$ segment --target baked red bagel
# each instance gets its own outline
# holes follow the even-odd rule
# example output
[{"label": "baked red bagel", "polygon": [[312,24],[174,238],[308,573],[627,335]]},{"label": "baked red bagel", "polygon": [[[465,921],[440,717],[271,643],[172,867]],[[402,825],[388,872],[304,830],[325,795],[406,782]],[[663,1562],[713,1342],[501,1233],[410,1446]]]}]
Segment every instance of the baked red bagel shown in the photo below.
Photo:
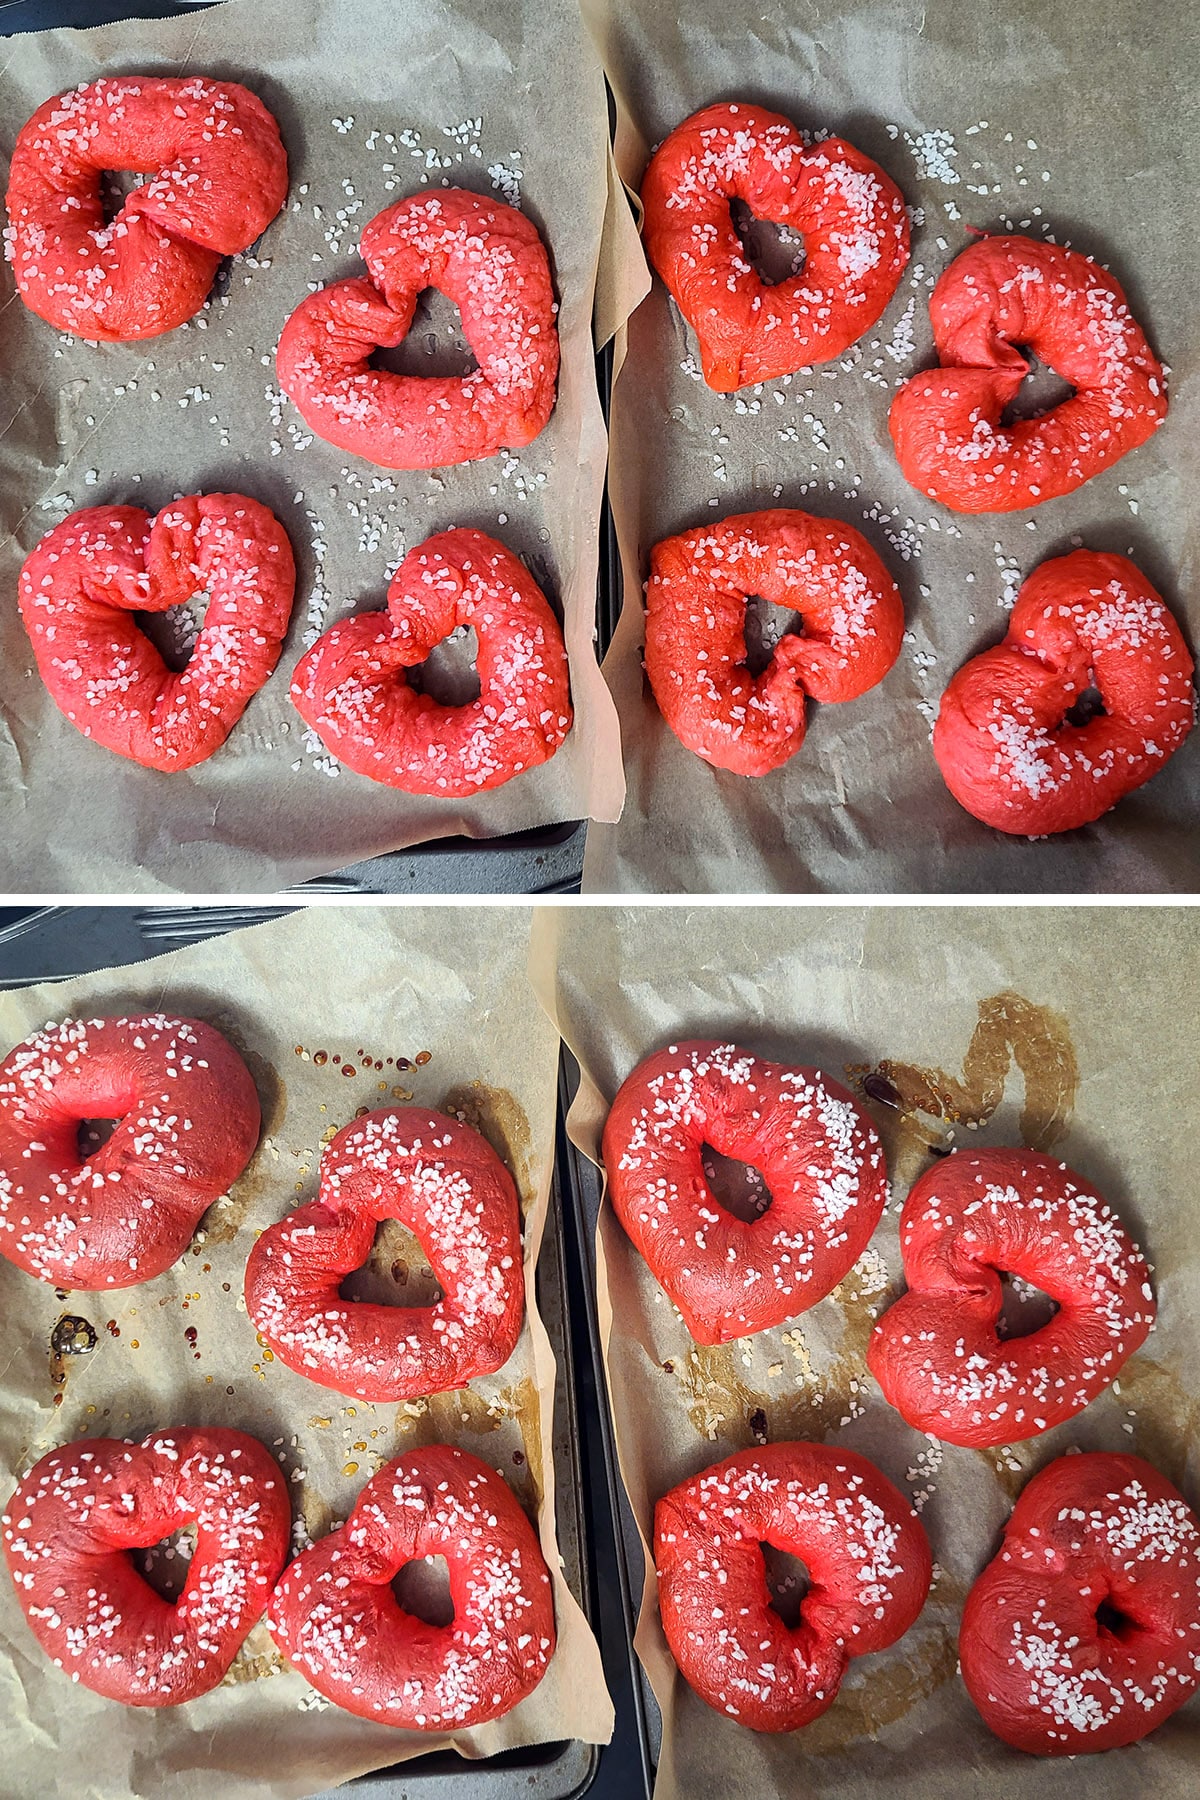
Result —
[{"label": "baked red bagel", "polygon": [[[15,1491],[2,1521],[5,1556],[22,1610],[41,1647],[67,1675],[98,1694],[131,1706],[176,1706],[217,1687],[264,1607],[287,1557],[292,1516],[285,1485],[271,1454],[255,1439],[233,1429],[181,1428],[155,1432],[140,1443],[108,1439],[83,1440],[52,1451],[38,1461]],[[189,1524],[198,1528],[185,1586],[175,1604],[161,1597],[140,1574],[128,1552],[153,1546]]]},{"label": "baked red bagel", "polygon": [[[1073,829],[1094,820],[1158,772],[1191,731],[1195,715],[1192,659],[1177,623],[1159,595],[1133,563],[1118,555],[1079,550],[1041,564],[1023,585],[1004,641],[971,660],[953,677],[943,696],[933,735],[934,754],[948,787],[962,806],[985,824],[1013,834],[1038,835]],[[1080,726],[1068,720],[1067,712],[1094,686],[1106,710]]]},{"label": "baked red bagel", "polygon": [[[315,435],[343,450],[388,469],[445,468],[527,445],[542,431],[553,411],[559,359],[556,310],[548,258],[536,227],[514,207],[461,189],[444,189],[400,201],[375,217],[363,231],[359,250],[371,276],[336,282],[302,300],[284,326],[276,356],[280,383]],[[432,286],[459,306],[464,335],[479,367],[466,377],[414,376],[370,368],[368,360],[377,349],[396,347],[407,337],[420,293]]]},{"label": "baked red bagel", "polygon": [[[901,1212],[901,1249],[908,1290],[885,1313],[870,1337],[867,1361],[885,1396],[910,1425],[946,1442],[982,1449],[1032,1438],[1079,1413],[1109,1385],[1151,1330],[1156,1310],[1146,1262],[1107,1204],[1065,1165],[1037,1152],[1012,1149],[959,1151],[940,1161],[915,1183]],[[1023,1336],[1002,1340],[996,1330],[1003,1304],[1002,1271],[1021,1277],[1049,1295],[1059,1309],[1047,1324]]]},{"label": "baked red bagel", "polygon": [[[285,203],[288,185],[287,159],[275,119],[254,93],[234,82],[125,75],[100,79],[46,101],[22,128],[13,151],[8,187],[6,248],[23,301],[56,328],[93,341],[130,341],[164,333],[192,317],[205,301],[221,258],[244,250],[254,243]],[[101,178],[105,170],[147,174],[110,222],[105,222]]]},{"label": "baked red bagel", "polygon": [[[23,564],[17,597],[41,678],[56,705],[85,736],[119,754],[163,773],[186,769],[208,758],[222,744],[278,660],[294,597],[295,569],[290,542],[273,514],[258,502],[241,495],[214,494],[181,498],[151,517],[137,506],[105,506],[78,511],[44,536]],[[135,620],[138,612],[164,612],[202,591],[210,594],[203,624],[183,671],[173,672]]]},{"label": "baked red bagel", "polygon": [[[532,1527],[504,1480],[474,1454],[437,1443],[408,1452],[385,1465],[364,1487],[348,1521],[294,1559],[274,1591],[267,1622],[279,1646],[319,1692],[350,1713],[399,1727],[427,1731],[464,1729],[503,1716],[541,1682],[555,1649],[555,1627],[551,1578]],[[406,1563],[436,1555],[446,1559],[455,1618],[446,1626],[432,1626],[401,1608],[390,1584]]]},{"label": "baked red bagel", "polygon": [[990,1730],[1009,1744],[1034,1754],[1059,1756],[1102,1751],[1139,1741],[1185,1703],[1200,1686],[1200,1522],[1172,1484],[1141,1458],[1116,1453],[1065,1455],[1046,1466],[1027,1484],[1006,1527],[1001,1550],[976,1581],[967,1598],[960,1630],[959,1651],[964,1684]]},{"label": "baked red bagel", "polygon": [[[851,1451],[812,1443],[784,1442],[737,1453],[672,1489],[655,1508],[654,1550],[662,1625],[672,1654],[685,1680],[706,1704],[756,1731],[789,1732],[809,1724],[833,1703],[850,1659],[886,1649],[908,1630],[921,1612],[931,1581],[931,1554],[925,1532],[907,1500],[868,1460]],[[772,1607],[761,1546],[764,1542],[803,1561],[811,1578],[797,1627],[790,1629]]]},{"label": "baked red bagel", "polygon": [[[572,724],[567,658],[561,630],[546,598],[521,561],[503,545],[479,531],[459,528],[438,534],[409,552],[389,585],[387,611],[362,613],[329,628],[297,665],[290,692],[294,706],[340,761],[356,772],[407,792],[462,797],[490,790],[553,757]],[[443,704],[407,684],[406,671],[422,663],[440,641],[464,626],[476,630],[479,696],[459,706]]]},{"label": "baked red bagel", "polygon": [[[303,1205],[263,1232],[249,1254],[245,1283],[246,1306],[258,1330],[283,1363],[321,1385],[371,1401],[397,1401],[464,1387],[470,1379],[498,1370],[514,1352],[525,1310],[521,1226],[516,1187],[504,1163],[480,1134],[451,1118],[415,1106],[370,1112],[338,1132],[321,1156],[319,1200]],[[342,1300],[338,1287],[370,1254],[378,1222],[396,1218],[417,1237],[442,1290],[442,1300],[428,1307],[397,1307]]]},{"label": "baked red bagel", "polygon": [[[1019,236],[981,238],[953,260],[933,290],[929,309],[941,366],[916,374],[897,391],[888,421],[902,471],[912,485],[956,512],[990,513],[1024,509],[1072,491],[1150,438],[1168,411],[1165,374],[1131,313],[1120,285],[1107,271],[1081,253]],[[1026,349],[1073,386],[1075,394],[1036,418],[1000,423],[1029,370]]]},{"label": "baked red bagel", "polygon": [[[0,1253],[31,1275],[67,1289],[98,1290],[131,1286],[160,1274],[184,1251],[202,1214],[241,1174],[256,1149],[261,1120],[257,1091],[244,1061],[219,1032],[201,1021],[160,1015],[53,1023],[25,1040],[0,1061]],[[77,1141],[84,1121],[117,1120],[109,1140],[85,1158]]]},{"label": "baked red bagel", "polygon": [[[609,1192],[617,1217],[698,1343],[717,1344],[766,1329],[802,1313],[830,1292],[855,1264],[879,1220],[888,1194],[883,1149],[867,1116],[847,1091],[819,1070],[762,1061],[730,1044],[694,1040],[671,1046],[646,1058],[622,1084],[609,1113],[602,1144]],[[770,1193],[771,1206],[751,1223],[732,1215],[713,1195],[702,1160],[705,1146],[759,1170]]]},{"label": "baked red bagel", "polygon": [[[897,286],[909,256],[909,222],[902,194],[880,167],[845,140],[830,137],[808,146],[789,120],[756,105],[714,104],[683,121],[654,153],[642,181],[643,235],[650,260],[697,336],[704,379],[717,392],[730,392],[839,356],[880,318]],[[748,259],[731,218],[730,202],[742,201],[755,216],[792,229],[804,238],[803,269],[772,286],[765,283]]]},{"label": "baked red bagel", "polygon": [[[682,533],[653,546],[647,595],[645,668],[657,702],[670,728],[685,746],[714,765],[742,775],[761,776],[782,765],[802,746],[806,728],[806,699],[837,703],[857,698],[880,681],[896,661],[905,625],[898,587],[862,534],[842,522],[783,508],[735,516]],[[801,615],[804,634],[781,637],[765,670],[756,677],[746,668],[746,604],[755,595]]]}]

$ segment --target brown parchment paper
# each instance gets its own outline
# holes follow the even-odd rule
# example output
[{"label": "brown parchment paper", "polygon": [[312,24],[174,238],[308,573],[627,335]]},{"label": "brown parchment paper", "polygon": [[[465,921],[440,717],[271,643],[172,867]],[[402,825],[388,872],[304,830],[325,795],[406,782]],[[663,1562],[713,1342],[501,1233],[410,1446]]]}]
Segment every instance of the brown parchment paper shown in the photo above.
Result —
[{"label": "brown parchment paper", "polygon": [[[1194,1795],[1200,1782],[1200,1697],[1135,1748],[1071,1761],[1026,1758],[987,1733],[956,1673],[958,1619],[968,1587],[996,1550],[1001,1529],[1029,1475],[1071,1449],[1129,1451],[1149,1459],[1200,1505],[1200,1200],[1195,1151],[1195,1072],[1200,1046],[1200,920],[1193,912],[1132,909],[577,908],[538,913],[533,944],[542,997],[581,1064],[582,1082],[568,1122],[572,1139],[596,1161],[606,1112],[620,1082],[650,1050],[683,1037],[717,1035],[765,1055],[818,1064],[845,1083],[880,1065],[903,1102],[898,1108],[866,1102],[886,1147],[894,1194],[866,1253],[836,1291],[791,1324],[717,1350],[698,1349],[603,1201],[597,1239],[601,1318],[622,1474],[644,1540],[651,1534],[654,1500],[679,1481],[754,1441],[809,1438],[862,1451],[914,1501],[932,1543],[936,1579],[921,1618],[893,1649],[852,1662],[832,1709],[803,1731],[774,1738],[742,1728],[703,1705],[677,1673],[660,1629],[652,1571],[647,1581],[635,1640],[664,1717],[656,1800],[901,1796],[908,1800],[1116,1800]],[[884,1403],[863,1357],[873,1319],[903,1287],[896,1218],[907,1191],[938,1149],[953,1143],[1030,1145],[1052,1151],[1098,1185],[1144,1247],[1155,1269],[1159,1322],[1113,1388],[1069,1424],[1012,1449],[976,1453],[927,1439]]]},{"label": "brown parchment paper", "polygon": [[[606,204],[607,116],[602,74],[573,0],[520,0],[499,9],[480,0],[231,0],[179,18],[13,37],[0,46],[0,152],[6,165],[18,129],[43,98],[99,74],[200,72],[246,82],[276,113],[291,161],[290,200],[252,253],[232,260],[204,312],[180,330],[139,344],[94,346],[65,340],[26,309],[6,275],[0,308],[0,808],[0,884],[8,891],[273,890],[363,857],[457,831],[479,838],[581,817],[617,817],[623,790],[617,722],[594,652],[597,545],[606,445],[593,364],[590,315]],[[521,203],[548,243],[559,299],[563,358],[556,412],[526,450],[434,473],[385,472],[314,439],[276,384],[273,353],[283,322],[310,287],[360,272],[359,231],[383,207],[427,187],[460,184]],[[241,490],[272,506],[298,554],[298,593],[282,660],[222,748],[196,770],[169,776],[147,770],[88,743],[53,707],[37,675],[16,605],[16,575],[35,541],[74,508],[110,502],[159,507],[179,492]],[[404,795],[339,767],[292,709],[287,693],[294,664],[323,628],[354,611],[383,606],[389,576],[407,550],[452,524],[488,530],[521,555],[564,618],[575,711],[574,730],[551,762],[492,793],[459,802]],[[463,369],[457,313],[440,299],[419,312],[404,352],[409,371]]]},{"label": "brown parchment paper", "polygon": [[[551,1447],[554,1360],[534,1299],[534,1271],[546,1218],[554,1143],[557,1037],[535,1004],[525,976],[530,914],[509,909],[315,909],[142,963],[0,997],[0,1034],[6,1049],[47,1020],[155,1008],[203,1017],[227,1034],[247,1059],[263,1100],[263,1139],[245,1175],[205,1217],[188,1254],[160,1278],[109,1296],[57,1292],[0,1260],[0,1486],[4,1495],[46,1449],[86,1436],[140,1437],[153,1428],[184,1423],[235,1425],[272,1447],[292,1485],[297,1550],[344,1519],[366,1480],[390,1457],[423,1442],[449,1441],[469,1448],[499,1470],[535,1519],[554,1580],[558,1646],[544,1682],[505,1719],[451,1737],[386,1729],[327,1704],[281,1658],[260,1621],[221,1687],[179,1709],[130,1709],[101,1699],[56,1671],[30,1635],[7,1577],[0,1579],[0,1692],[6,1800],[147,1800],[156,1795],[287,1800],[450,1743],[468,1757],[573,1737],[606,1742],[613,1722],[596,1644],[559,1570]],[[322,1145],[361,1108],[407,1099],[458,1112],[490,1138],[516,1177],[525,1215],[526,1318],[516,1351],[502,1370],[460,1392],[396,1406],[351,1401],[284,1368],[258,1341],[241,1296],[246,1255],[258,1231],[316,1192]],[[354,1291],[362,1298],[397,1296],[424,1263],[407,1232],[388,1225]],[[87,1317],[99,1336],[93,1353],[67,1359],[65,1386],[52,1382],[48,1339],[64,1312]]]},{"label": "brown parchment paper", "polygon": [[[589,832],[585,892],[1194,891],[1200,883],[1200,743],[1187,744],[1158,778],[1093,827],[1045,842],[1005,838],[962,812],[943,785],[928,740],[941,693],[960,664],[1003,636],[1017,585],[1038,563],[1079,543],[1131,555],[1172,606],[1195,650],[1200,642],[1196,492],[1200,471],[1200,332],[1194,294],[1200,270],[1184,197],[1200,183],[1200,17],[1194,8],[1147,7],[1136,0],[997,0],[987,7],[947,0],[702,0],[680,11],[645,0],[583,0],[617,98],[616,157],[626,183],[638,187],[650,148],[698,106],[739,96],[781,111],[805,131],[844,134],[892,174],[914,211],[913,258],[882,321],[841,361],[729,397],[710,392],[700,378],[694,343],[660,281],[632,319],[610,413],[610,493],[621,549],[625,607],[605,668],[621,715],[628,793],[621,824]],[[1171,374],[1171,414],[1155,440],[1073,495],[1025,513],[968,519],[928,501],[902,478],[885,427],[896,385],[934,360],[927,305],[933,280],[970,241],[968,225],[1066,241],[1112,267]],[[642,590],[654,541],[703,521],[778,504],[843,518],[867,535],[901,585],[909,631],[898,664],[881,685],[853,704],[811,708],[806,744],[784,768],[758,781],[711,769],[681,746],[663,723],[642,674]]]}]

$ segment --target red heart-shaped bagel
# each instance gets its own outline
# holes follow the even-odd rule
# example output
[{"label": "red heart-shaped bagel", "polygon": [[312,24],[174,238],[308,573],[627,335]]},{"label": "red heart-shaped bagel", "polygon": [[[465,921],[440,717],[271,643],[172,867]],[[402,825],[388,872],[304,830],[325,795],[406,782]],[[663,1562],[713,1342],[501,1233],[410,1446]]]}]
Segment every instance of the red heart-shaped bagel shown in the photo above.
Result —
[{"label": "red heart-shaped bagel", "polygon": [[1134,1744],[1156,1728],[1200,1689],[1200,1520],[1169,1481],[1139,1457],[1090,1452],[1060,1457],[1038,1472],[1025,1488],[1006,1527],[1001,1550],[973,1584],[964,1608],[958,1645],[963,1682],[989,1729],[1010,1745],[1036,1755],[1071,1756]]},{"label": "red heart-shaped bagel", "polygon": [[[379,1723],[420,1731],[454,1731],[502,1717],[538,1686],[548,1667],[556,1644],[551,1577],[532,1526],[502,1477],[471,1453],[436,1443],[408,1452],[385,1465],[364,1487],[346,1523],[295,1558],[276,1588],[268,1612],[269,1629],[288,1658],[324,1696],[348,1711]],[[390,1584],[406,1563],[437,1555],[446,1561],[455,1616],[447,1626],[432,1626],[401,1609]]]},{"label": "red heart-shaped bagel", "polygon": [[[806,698],[831,703],[856,699],[880,681],[896,661],[904,630],[903,604],[895,582],[862,534],[841,522],[783,508],[735,516],[693,529],[654,545],[646,601],[645,669],[667,724],[686,747],[714,765],[745,776],[762,776],[781,766],[802,746],[806,728]],[[746,608],[752,595],[802,616],[803,633],[782,636],[762,673],[753,677],[747,667]]]},{"label": "red heart-shaped bagel", "polygon": [[[408,1400],[465,1386],[469,1380],[499,1370],[515,1349],[525,1308],[520,1211],[514,1179],[489,1143],[472,1128],[438,1113],[409,1107],[373,1111],[339,1131],[321,1155],[320,1199],[300,1207],[262,1233],[248,1257],[245,1285],[247,1308],[259,1332],[282,1362],[317,1383],[372,1401]],[[416,1235],[442,1289],[442,1300],[428,1307],[393,1307],[341,1299],[340,1283],[367,1260],[379,1222],[395,1218]]]},{"label": "red heart-shaped bagel", "polygon": [[[654,154],[642,180],[643,234],[648,256],[698,338],[704,380],[717,392],[730,392],[839,356],[879,319],[895,290],[909,255],[909,222],[902,194],[882,169],[848,142],[830,137],[808,146],[790,121],[761,107],[742,103],[712,105],[678,125]],[[731,217],[730,202],[741,201],[758,217],[789,228],[803,236],[805,261],[799,272],[768,286],[748,259]]]},{"label": "red heart-shaped bagel", "polygon": [[[289,540],[271,511],[244,495],[213,494],[180,498],[151,517],[137,507],[102,506],[74,513],[40,540],[22,568],[17,597],[41,677],[57,707],[89,739],[146,767],[165,772],[187,769],[208,758],[222,744],[277,663],[294,599],[295,567]],[[165,612],[202,592],[209,595],[204,621],[183,671],[173,672],[135,620],[136,612]]]},{"label": "red heart-shaped bagel", "polygon": [[[930,311],[940,366],[915,375],[899,390],[890,408],[889,425],[902,471],[913,486],[955,511],[979,514],[1023,509],[1070,492],[1152,436],[1168,411],[1165,376],[1113,275],[1077,251],[1019,236],[982,238],[958,256],[941,276],[931,296]],[[1074,387],[1074,394],[1038,417],[1001,424],[1029,369],[1026,349]]]},{"label": "red heart-shaped bagel", "polygon": [[[754,1730],[780,1733],[800,1729],[831,1707],[851,1658],[881,1651],[899,1639],[918,1618],[929,1590],[932,1568],[929,1541],[910,1504],[873,1464],[854,1452],[827,1445],[787,1441],[737,1453],[663,1495],[655,1507],[654,1550],[661,1620],[671,1653],[688,1684],[710,1707]],[[796,1628],[789,1628],[770,1602],[762,1543],[801,1559],[811,1578]]]},{"label": "red heart-shaped bagel", "polygon": [[[6,1561],[25,1617],[46,1654],[71,1678],[106,1698],[139,1707],[175,1706],[217,1687],[266,1603],[288,1554],[292,1518],[285,1482],[271,1455],[257,1440],[233,1429],[180,1428],[156,1432],[139,1444],[109,1439],[84,1440],[47,1453],[24,1477],[1,1520]],[[184,1588],[175,1604],[161,1597],[140,1574],[128,1552],[152,1546],[190,1524],[198,1530]]]},{"label": "red heart-shaped bagel", "polygon": [[[124,75],[97,80],[46,101],[18,135],[10,167],[6,248],[25,305],[57,328],[91,340],[126,341],[158,335],[194,316],[206,298],[221,258],[253,245],[284,204],[288,185],[287,160],[275,119],[255,94],[233,82]],[[105,170],[149,174],[106,224],[101,178]]]},{"label": "red heart-shaped bagel", "polygon": [[[501,543],[475,530],[457,529],[440,533],[409,552],[389,585],[387,611],[362,613],[329,628],[296,667],[290,695],[297,710],[339,760],[357,773],[411,793],[461,798],[488,791],[553,757],[572,724],[567,658],[560,627],[544,595],[522,562]],[[476,632],[479,693],[474,701],[453,707],[409,686],[405,676],[452,632],[470,627]]]},{"label": "red heart-shaped bagel", "polygon": [[[777,1325],[807,1310],[832,1290],[855,1264],[879,1220],[888,1194],[884,1153],[869,1119],[849,1093],[819,1070],[762,1061],[732,1045],[694,1040],[671,1046],[646,1058],[623,1083],[610,1110],[602,1141],[610,1200],[626,1232],[700,1344],[718,1344]],[[704,1165],[705,1146],[757,1169],[769,1190],[770,1205],[750,1222],[727,1211],[712,1193]]]},{"label": "red heart-shaped bagel", "polygon": [[[1122,556],[1079,550],[1041,564],[1022,586],[1004,642],[972,659],[953,677],[943,696],[933,734],[934,754],[947,785],[961,805],[982,822],[1005,832],[1034,836],[1074,829],[1096,819],[1157,773],[1193,729],[1196,703],[1191,656],[1176,621],[1161,598],[1133,563]],[[1105,710],[1080,725],[1069,720],[1068,711],[1093,687]]]},{"label": "red heart-shaped bagel", "polygon": [[[446,189],[400,201],[375,217],[363,231],[359,249],[371,275],[334,283],[303,299],[284,326],[276,356],[280,383],[314,433],[334,446],[387,469],[445,468],[530,444],[547,423],[554,406],[559,359],[556,310],[548,257],[536,227],[512,206],[464,190]],[[397,347],[409,333],[420,292],[432,286],[459,306],[465,337],[479,367],[465,377],[415,376],[371,368],[368,361],[377,349]]]},{"label": "red heart-shaped bagel", "polygon": [[[151,1016],[53,1023],[16,1046],[0,1064],[0,1254],[38,1279],[69,1289],[94,1290],[129,1287],[161,1273],[183,1253],[203,1212],[241,1175],[257,1145],[261,1119],[255,1083],[238,1052],[214,1028],[198,1020]],[[79,1131],[86,1121],[116,1120],[109,1140],[87,1155],[80,1150]]]}]

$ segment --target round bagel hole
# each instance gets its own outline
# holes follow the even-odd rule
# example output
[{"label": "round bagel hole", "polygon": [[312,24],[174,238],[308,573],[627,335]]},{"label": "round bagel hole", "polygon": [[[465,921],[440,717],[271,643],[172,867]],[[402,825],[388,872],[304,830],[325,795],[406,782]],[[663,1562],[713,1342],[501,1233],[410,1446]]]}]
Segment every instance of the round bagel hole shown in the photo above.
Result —
[{"label": "round bagel hole", "polygon": [[706,1142],[701,1148],[701,1160],[705,1179],[712,1197],[722,1209],[743,1222],[754,1223],[769,1210],[772,1200],[765,1178],[755,1166],[722,1154]]},{"label": "round bagel hole", "polygon": [[803,619],[799,613],[773,603],[758,594],[747,597],[744,628],[746,650],[745,665],[749,674],[756,679],[766,670],[780,641],[787,635],[803,636]]},{"label": "round bagel hole", "polygon": [[210,596],[207,592],[197,592],[186,601],[160,612],[136,612],[134,618],[137,626],[156,648],[168,670],[177,674],[187,667],[204,623]]},{"label": "round bagel hole", "polygon": [[455,1609],[450,1587],[448,1563],[442,1555],[429,1555],[406,1563],[392,1580],[391,1587],[398,1604],[404,1612],[432,1627],[441,1628],[450,1625],[455,1617]]},{"label": "round bagel hole", "polygon": [[348,1302],[386,1305],[403,1308],[426,1308],[438,1304],[444,1296],[437,1278],[416,1236],[398,1221],[388,1218],[377,1225],[372,1249],[361,1266],[344,1277],[339,1286],[339,1296]]},{"label": "round bagel hole", "polygon": [[1016,394],[1001,415],[1001,427],[1005,429],[1020,421],[1033,421],[1045,415],[1075,395],[1076,388],[1042,361],[1025,345],[1014,346],[1030,366]]},{"label": "round bagel hole", "polygon": [[1106,1633],[1122,1640],[1138,1628],[1136,1622],[1115,1605],[1110,1597],[1106,1597],[1098,1605],[1095,1612],[1096,1623],[1101,1633]]},{"label": "round bagel hole", "polygon": [[418,297],[412,324],[403,341],[398,346],[377,348],[368,359],[368,366],[376,371],[404,376],[464,378],[478,371],[478,363],[467,342],[458,305],[437,289],[427,287]]},{"label": "round bagel hole", "polygon": [[145,172],[122,170],[104,170],[101,174],[101,196],[105,225],[111,224],[122,210],[129,196],[145,179]]},{"label": "round bagel hole", "polygon": [[197,1527],[193,1524],[183,1527],[153,1545],[128,1552],[136,1570],[153,1590],[163,1599],[173,1603],[178,1601],[186,1582],[197,1539]]},{"label": "round bagel hole", "polygon": [[1004,1270],[1001,1275],[1003,1293],[1001,1312],[997,1324],[997,1336],[1003,1340],[1026,1336],[1044,1327],[1059,1312],[1059,1305],[1051,1296],[1023,1277]]},{"label": "round bagel hole", "polygon": [[458,626],[430,652],[425,661],[406,670],[408,685],[443,706],[456,707],[471,704],[480,696],[481,684],[477,666],[478,638],[474,626]]},{"label": "round bagel hole", "polygon": [[793,228],[768,219],[758,217],[744,201],[735,197],[729,204],[732,224],[747,258],[765,286],[774,286],[800,273],[806,260],[804,237]]},{"label": "round bagel hole", "polygon": [[113,1118],[82,1119],[77,1126],[76,1138],[78,1154],[83,1161],[89,1161],[109,1140],[121,1120]]},{"label": "round bagel hole", "polygon": [[1071,725],[1080,728],[1085,727],[1098,717],[1106,716],[1107,712],[1100,690],[1093,684],[1084,689],[1074,703],[1064,715],[1065,721]]},{"label": "round bagel hole", "polygon": [[811,1577],[808,1568],[800,1558],[763,1540],[760,1545],[764,1560],[766,1580],[772,1609],[789,1629],[795,1630],[800,1622],[803,1601],[811,1585]]}]

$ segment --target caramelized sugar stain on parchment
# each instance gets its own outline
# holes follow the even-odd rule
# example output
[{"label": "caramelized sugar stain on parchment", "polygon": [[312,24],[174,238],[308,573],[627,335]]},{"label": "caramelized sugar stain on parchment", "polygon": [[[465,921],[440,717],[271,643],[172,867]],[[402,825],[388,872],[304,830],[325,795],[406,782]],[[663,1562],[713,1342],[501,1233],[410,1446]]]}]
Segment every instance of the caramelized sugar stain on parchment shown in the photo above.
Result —
[{"label": "caramelized sugar stain on parchment", "polygon": [[[713,1445],[713,1458],[758,1443],[796,1439],[821,1440],[864,1415],[870,1388],[865,1352],[876,1319],[899,1287],[872,1246],[837,1289],[808,1314],[754,1338],[714,1347],[691,1345],[663,1361],[664,1375],[674,1379],[695,1434]],[[890,1058],[845,1069],[846,1076],[867,1102],[886,1151],[893,1188],[902,1196],[935,1157],[945,1156],[993,1119],[1014,1071],[1024,1079],[1018,1134],[1027,1147],[1050,1152],[1069,1129],[1080,1074],[1066,1018],[1012,991],[984,998],[958,1073]],[[917,1623],[894,1650],[851,1664],[833,1707],[804,1730],[804,1747],[809,1754],[831,1754],[897,1720],[953,1676],[957,1665],[957,1623],[967,1584],[937,1566],[929,1601]],[[1188,1404],[1190,1429],[1200,1423],[1200,1406],[1191,1405],[1166,1372],[1135,1358],[1125,1376],[1154,1388],[1155,1442],[1177,1428],[1160,1422]],[[1008,1494],[1018,1493],[1037,1463],[1020,1446],[978,1453]],[[929,1457],[916,1452],[905,1483],[920,1510],[932,1489]],[[1170,1472],[1171,1456],[1159,1464]]]}]

